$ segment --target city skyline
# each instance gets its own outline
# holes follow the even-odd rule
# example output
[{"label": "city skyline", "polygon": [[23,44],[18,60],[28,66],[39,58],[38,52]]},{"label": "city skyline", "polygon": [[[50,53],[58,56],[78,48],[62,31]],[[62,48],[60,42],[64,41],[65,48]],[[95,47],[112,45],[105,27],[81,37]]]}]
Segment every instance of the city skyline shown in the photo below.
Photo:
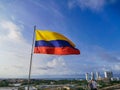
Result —
[{"label": "city skyline", "polygon": [[0,3],[0,60],[0,77],[17,77],[28,76],[30,56],[32,44],[32,40],[34,25],[36,25],[37,29],[44,30],[49,30],[57,32],[62,34],[71,40],[82,53],[79,55],[60,56],[52,55],[41,55],[43,54],[38,55],[34,54],[33,59],[32,71],[31,76],[48,75],[59,75],[84,74],[87,72],[95,72],[97,71],[102,72],[107,71],[120,72],[120,47],[119,49],[120,43],[119,41],[120,37],[120,1],[118,0],[62,0],[64,1],[58,0],[20,0],[22,1],[16,0],[1,0]]}]

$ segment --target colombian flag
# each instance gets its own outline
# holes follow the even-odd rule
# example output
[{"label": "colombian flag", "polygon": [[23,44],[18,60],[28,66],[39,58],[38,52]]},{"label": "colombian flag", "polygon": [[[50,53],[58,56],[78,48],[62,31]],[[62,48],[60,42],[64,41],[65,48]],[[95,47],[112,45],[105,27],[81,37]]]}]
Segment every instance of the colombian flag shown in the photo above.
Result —
[{"label": "colombian flag", "polygon": [[48,54],[63,55],[78,54],[80,54],[80,52],[77,48],[76,50],[74,43],[68,39],[64,36],[58,33],[46,30],[35,30],[36,37],[34,38],[36,38],[35,41],[34,53],[41,54]]}]

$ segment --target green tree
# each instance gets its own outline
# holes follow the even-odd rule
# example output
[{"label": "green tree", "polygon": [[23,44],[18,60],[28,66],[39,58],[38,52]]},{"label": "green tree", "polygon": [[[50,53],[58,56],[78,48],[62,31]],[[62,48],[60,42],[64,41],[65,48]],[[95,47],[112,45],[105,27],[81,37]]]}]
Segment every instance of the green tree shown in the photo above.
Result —
[{"label": "green tree", "polygon": [[5,87],[9,86],[9,82],[6,80],[4,80],[0,82],[0,87]]}]

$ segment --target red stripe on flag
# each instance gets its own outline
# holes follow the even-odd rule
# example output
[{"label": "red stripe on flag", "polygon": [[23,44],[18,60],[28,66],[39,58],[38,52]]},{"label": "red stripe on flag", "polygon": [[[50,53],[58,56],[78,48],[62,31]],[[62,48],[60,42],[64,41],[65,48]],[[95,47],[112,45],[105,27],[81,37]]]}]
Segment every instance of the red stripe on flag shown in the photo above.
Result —
[{"label": "red stripe on flag", "polygon": [[65,55],[76,54],[80,54],[80,51],[78,49],[70,47],[34,47],[34,53],[41,54],[50,54],[61,55]]}]

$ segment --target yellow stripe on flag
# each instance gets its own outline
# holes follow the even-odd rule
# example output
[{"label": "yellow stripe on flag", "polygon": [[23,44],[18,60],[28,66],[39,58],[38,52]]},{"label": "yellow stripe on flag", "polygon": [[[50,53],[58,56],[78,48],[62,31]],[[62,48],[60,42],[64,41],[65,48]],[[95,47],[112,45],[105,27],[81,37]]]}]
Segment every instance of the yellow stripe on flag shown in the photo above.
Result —
[{"label": "yellow stripe on flag", "polygon": [[37,30],[35,31],[36,35],[36,41],[43,40],[47,41],[56,40],[63,40],[68,41],[74,48],[75,46],[75,44],[67,38],[64,36],[58,33],[46,30]]}]

